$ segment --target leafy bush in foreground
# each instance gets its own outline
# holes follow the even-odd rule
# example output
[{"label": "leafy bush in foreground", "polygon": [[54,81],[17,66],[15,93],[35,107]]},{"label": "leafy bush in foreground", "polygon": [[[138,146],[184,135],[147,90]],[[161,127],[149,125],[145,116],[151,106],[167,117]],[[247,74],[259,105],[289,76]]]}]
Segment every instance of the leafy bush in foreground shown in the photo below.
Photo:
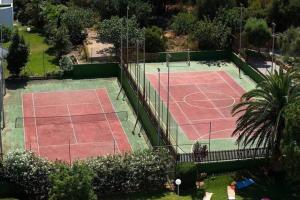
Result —
[{"label": "leafy bush in foreground", "polygon": [[31,199],[47,199],[49,190],[51,186],[49,178],[49,175],[53,169],[53,167],[50,163],[45,160],[34,155],[35,153],[18,150],[17,151],[11,152],[6,155],[3,162],[3,176],[12,182],[18,184]]},{"label": "leafy bush in foreground", "polygon": [[53,186],[50,191],[49,198],[51,200],[75,200],[73,199],[95,200],[96,196],[94,193],[92,186],[92,181],[93,175],[91,171],[88,166],[82,163],[75,163],[70,167],[62,163],[56,165],[54,172],[50,176],[51,181]]},{"label": "leafy bush in foreground", "polygon": [[161,189],[164,185],[166,181],[167,172],[171,165],[171,159],[166,151],[148,151],[131,154],[127,154],[123,156],[119,155],[106,157],[100,157],[96,159],[89,160],[88,164],[93,170],[96,174],[93,181],[94,189],[98,196],[105,194],[124,193],[154,190]]}]

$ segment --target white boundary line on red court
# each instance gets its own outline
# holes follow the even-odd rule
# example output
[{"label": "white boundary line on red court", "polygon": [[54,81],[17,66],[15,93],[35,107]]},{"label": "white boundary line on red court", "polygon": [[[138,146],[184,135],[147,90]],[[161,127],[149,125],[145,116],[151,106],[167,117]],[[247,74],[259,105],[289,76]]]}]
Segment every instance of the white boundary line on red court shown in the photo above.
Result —
[{"label": "white boundary line on red court", "polygon": [[210,101],[215,108],[216,111],[222,116],[224,117],[222,118],[226,118],[226,117],[218,108],[206,94],[207,93],[203,92],[201,88],[199,88],[197,84],[194,84],[203,95]]},{"label": "white boundary line on red court", "polygon": [[22,94],[22,99],[21,97],[22,104],[22,108],[23,122],[23,130],[24,128],[23,132],[24,138],[23,137],[24,141],[24,148],[26,151],[26,133],[25,120],[24,105],[24,100],[23,102],[24,94]]},{"label": "white boundary line on red court", "polygon": [[76,138],[76,133],[72,119],[71,114],[69,109],[69,105],[67,103],[66,107],[67,105],[68,114],[70,119],[72,130],[76,144],[78,143],[77,136]]},{"label": "white boundary line on red court", "polygon": [[[73,89],[62,90],[46,91],[37,91],[32,93],[38,94],[40,93],[44,94],[51,93],[56,93],[69,92],[73,92],[88,91],[92,91],[96,89],[86,89],[82,88],[84,89],[80,89],[72,90]],[[105,87],[101,87],[98,89],[105,89]],[[27,93],[31,93],[33,92],[29,92]]]},{"label": "white boundary line on red court", "polygon": [[111,142],[81,142],[83,143],[69,144],[64,144],[50,145],[46,145],[39,147],[42,148],[57,147],[67,146],[71,145],[69,146],[82,145],[86,145],[101,144],[105,144],[105,143],[109,145],[110,146],[111,146]]},{"label": "white boundary line on red court", "polygon": [[[186,100],[187,97],[191,95],[197,94],[201,93],[200,94],[203,92],[196,92],[194,93],[193,93],[186,95],[183,97],[183,101],[176,101],[178,102],[182,102],[186,103],[186,104],[191,106],[194,107],[201,109],[209,109],[222,108],[220,109],[225,108],[227,108],[232,107],[235,103],[236,101],[234,97],[228,95],[223,93],[213,92],[205,92],[207,93],[214,94],[218,94],[225,95],[231,98],[223,99],[217,99],[201,100],[189,100],[191,101]],[[213,101],[217,101],[220,100],[218,101],[226,100],[230,100],[232,101],[233,99],[233,103],[229,105],[223,106],[224,107],[213,105],[215,108],[208,107],[204,107],[203,105],[203,107],[195,105],[189,102],[201,102],[210,101],[212,103]],[[205,96],[208,98],[208,97],[206,94]]]},{"label": "white boundary line on red court", "polygon": [[[238,91],[229,84],[223,77],[224,76],[222,76],[218,73],[217,72],[218,75],[226,84],[228,86],[240,97],[241,95]],[[226,74],[227,76],[229,75],[227,74]],[[230,75],[229,77],[231,78]],[[233,81],[235,82],[234,79]]]},{"label": "white boundary line on red court", "polygon": [[35,130],[36,133],[37,147],[39,157],[40,155],[39,143],[38,130],[36,120],[35,104],[34,97],[34,93],[31,93],[32,95],[31,94],[32,98],[32,105],[35,121],[35,128],[36,132]]},{"label": "white boundary line on red court", "polygon": [[[66,104],[62,104],[60,105],[52,105],[38,106],[34,106],[37,108],[41,108],[56,107],[65,107]],[[70,106],[87,105],[96,105],[99,103],[81,103],[77,104],[67,104]]]},{"label": "white boundary line on red court", "polygon": [[[189,118],[181,108],[177,101],[176,100],[173,96],[173,94],[172,96],[170,91],[170,96],[174,101],[175,105],[176,104],[180,111],[184,116],[189,123],[193,123],[192,122]],[[196,127],[192,126],[193,130],[195,131],[198,136],[200,136],[198,130],[194,128]],[[162,84],[161,82],[161,85],[165,90],[167,93],[166,87],[163,82]],[[171,116],[171,112],[169,109],[169,113]],[[175,118],[177,117],[173,117]],[[175,120],[177,119],[173,119]],[[178,125],[178,122],[177,123]]]},{"label": "white boundary line on red court", "polygon": [[[120,149],[118,145],[118,142],[117,142],[115,137],[114,136],[110,123],[107,118],[105,114],[106,123],[107,121],[109,128],[109,129],[114,141],[114,144],[115,142],[118,149],[119,153],[121,153]],[[94,94],[95,94],[97,98],[102,111],[103,112],[105,112],[102,105],[101,101],[96,91],[96,89],[94,89]]]},{"label": "white boundary line on red court", "polygon": [[[126,132],[123,127],[122,122],[118,119],[120,125],[123,131],[123,133],[126,137],[124,138],[126,138],[128,143],[131,150],[132,152],[133,150],[131,146],[131,144],[127,136]],[[109,102],[112,107],[115,112],[116,110],[114,106],[112,103],[112,101],[111,101],[106,89],[104,89],[104,90],[106,94],[109,99]],[[96,89],[99,90],[101,89]]]}]

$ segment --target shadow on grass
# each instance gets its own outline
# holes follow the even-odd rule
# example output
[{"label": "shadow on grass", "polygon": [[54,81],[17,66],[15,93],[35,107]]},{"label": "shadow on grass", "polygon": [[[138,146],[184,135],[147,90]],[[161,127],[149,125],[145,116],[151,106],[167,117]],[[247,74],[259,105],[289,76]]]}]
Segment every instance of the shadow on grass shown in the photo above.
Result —
[{"label": "shadow on grass", "polygon": [[265,174],[260,171],[256,172],[243,172],[243,176],[248,178],[252,178],[256,183],[248,188],[238,191],[237,195],[238,194],[246,200],[251,200],[265,198],[269,198],[273,200],[281,200],[285,199],[292,200],[300,199],[300,190],[299,183],[288,179],[285,173],[269,174]]}]

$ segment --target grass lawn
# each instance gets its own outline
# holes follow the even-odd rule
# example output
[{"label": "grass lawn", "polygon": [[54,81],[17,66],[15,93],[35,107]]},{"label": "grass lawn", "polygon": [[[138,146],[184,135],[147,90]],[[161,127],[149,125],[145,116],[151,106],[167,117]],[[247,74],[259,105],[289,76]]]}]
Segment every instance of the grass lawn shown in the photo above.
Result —
[{"label": "grass lawn", "polygon": [[[14,29],[18,29],[20,34],[24,37],[25,41],[29,44],[30,48],[30,53],[29,60],[23,72],[22,73],[26,75],[35,76],[44,76],[44,72],[49,73],[54,72],[58,70],[58,64],[55,60],[54,56],[48,54],[47,51],[49,49],[49,45],[45,42],[45,38],[40,34],[32,31],[33,32],[28,32],[26,31],[26,27],[20,25],[16,25]],[[3,46],[7,47],[10,45],[7,43]],[[44,58],[44,63],[43,61]]]},{"label": "grass lawn", "polygon": [[[236,196],[236,200],[259,200],[264,197],[268,197],[273,200],[281,200],[286,199],[293,200],[299,199],[299,192],[298,188],[288,181],[281,179],[278,180],[278,176],[274,176],[271,179],[269,176],[250,174],[246,173],[246,177],[252,177],[256,182],[256,184],[246,189],[237,192]],[[143,194],[141,193],[124,196],[110,197],[106,199],[118,200],[125,199],[129,200],[144,199],[155,200],[153,199],[162,200],[189,200],[202,199],[202,195],[204,191],[213,193],[212,200],[227,200],[227,185],[230,185],[234,180],[234,174],[228,174],[224,175],[219,175],[214,177],[210,177],[205,180],[204,190],[181,191],[180,197],[172,192],[159,192],[151,194]],[[277,181],[273,178],[276,177]]]}]

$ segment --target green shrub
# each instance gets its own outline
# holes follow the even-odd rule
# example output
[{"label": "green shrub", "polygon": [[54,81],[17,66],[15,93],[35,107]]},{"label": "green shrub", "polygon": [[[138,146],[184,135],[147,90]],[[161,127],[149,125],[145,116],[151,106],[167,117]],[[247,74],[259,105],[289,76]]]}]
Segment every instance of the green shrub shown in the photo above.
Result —
[{"label": "green shrub", "polygon": [[164,37],[162,29],[158,27],[154,26],[151,27],[146,29],[145,35],[146,43],[146,51],[149,52],[153,53],[154,52],[160,52],[165,51],[166,45],[166,40]]},{"label": "green shrub", "polygon": [[51,186],[49,178],[49,175],[53,169],[53,167],[50,163],[45,160],[34,155],[34,153],[20,150],[15,150],[17,151],[9,152],[5,157],[3,163],[3,176],[9,180],[10,182],[15,183],[21,187],[28,196],[32,199],[48,199],[48,193]]},{"label": "green shrub", "polygon": [[105,194],[128,193],[141,191],[145,191],[158,190],[163,188],[165,183],[168,170],[171,166],[171,159],[168,153],[164,151],[150,151],[140,152],[132,154],[119,155],[104,157],[100,157],[96,159],[92,159],[88,161],[88,165],[94,170],[95,176],[93,181],[94,189],[98,196],[98,197]]},{"label": "green shrub", "polygon": [[63,56],[60,60],[59,62],[60,68],[63,72],[69,72],[73,70],[73,64],[71,58],[67,56]]},{"label": "green shrub", "polygon": [[[10,41],[12,34],[12,29],[9,28],[5,26],[3,26],[2,29],[2,43],[5,43]],[[0,27],[1,29],[1,24]],[[1,40],[0,42],[1,44]]]},{"label": "green shrub", "polygon": [[171,27],[178,35],[182,34],[186,34],[191,33],[197,20],[195,16],[194,15],[190,13],[183,12],[178,14],[173,18],[173,21],[171,25]]},{"label": "green shrub", "polygon": [[96,195],[94,193],[92,186],[92,179],[93,175],[91,171],[86,164],[78,163],[74,163],[71,168],[65,164],[61,163],[57,164],[54,172],[50,175],[50,179],[52,183],[52,187],[49,194],[49,200],[72,200],[76,199],[81,200],[81,199],[88,200],[92,200],[96,199]]},{"label": "green shrub", "polygon": [[197,165],[193,163],[181,163],[176,166],[176,180],[177,178],[181,179],[182,183],[180,186],[180,188],[185,189],[189,189],[194,188],[196,187],[197,173]]}]

